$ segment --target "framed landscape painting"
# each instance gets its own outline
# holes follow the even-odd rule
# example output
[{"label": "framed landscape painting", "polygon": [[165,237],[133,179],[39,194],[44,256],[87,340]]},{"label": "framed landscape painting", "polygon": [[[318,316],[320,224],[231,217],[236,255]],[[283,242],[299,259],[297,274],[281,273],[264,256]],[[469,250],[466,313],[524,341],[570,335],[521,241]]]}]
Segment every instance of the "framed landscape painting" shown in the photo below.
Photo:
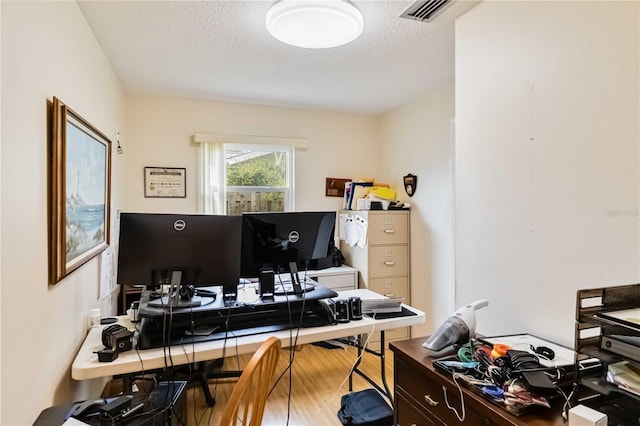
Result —
[{"label": "framed landscape painting", "polygon": [[107,248],[109,243],[110,203],[110,173],[111,143],[109,139],[88,122],[58,99],[54,97],[50,110],[51,128],[49,147],[49,284],[54,284]]}]

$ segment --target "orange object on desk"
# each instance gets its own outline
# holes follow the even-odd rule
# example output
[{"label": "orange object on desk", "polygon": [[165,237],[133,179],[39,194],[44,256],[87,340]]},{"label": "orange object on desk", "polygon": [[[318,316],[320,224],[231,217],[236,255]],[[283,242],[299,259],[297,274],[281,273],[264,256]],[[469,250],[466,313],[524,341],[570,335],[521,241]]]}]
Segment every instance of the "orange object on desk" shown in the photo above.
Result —
[{"label": "orange object on desk", "polygon": [[497,343],[493,345],[493,348],[491,352],[491,356],[494,358],[498,358],[506,355],[508,350],[513,349],[509,345]]}]

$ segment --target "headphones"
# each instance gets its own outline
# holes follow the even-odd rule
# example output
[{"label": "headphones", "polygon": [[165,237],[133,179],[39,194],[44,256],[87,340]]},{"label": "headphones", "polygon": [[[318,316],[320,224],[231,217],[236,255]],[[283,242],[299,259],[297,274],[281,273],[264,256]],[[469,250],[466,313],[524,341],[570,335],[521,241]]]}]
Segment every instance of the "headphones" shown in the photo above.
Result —
[{"label": "headphones", "polygon": [[195,287],[192,285],[181,285],[179,288],[178,293],[181,300],[188,300],[192,298],[194,296],[195,292]]},{"label": "headphones", "polygon": [[553,360],[555,357],[555,352],[551,349],[545,346],[541,346],[535,347],[534,345],[530,345],[530,349],[542,358],[548,360]]}]

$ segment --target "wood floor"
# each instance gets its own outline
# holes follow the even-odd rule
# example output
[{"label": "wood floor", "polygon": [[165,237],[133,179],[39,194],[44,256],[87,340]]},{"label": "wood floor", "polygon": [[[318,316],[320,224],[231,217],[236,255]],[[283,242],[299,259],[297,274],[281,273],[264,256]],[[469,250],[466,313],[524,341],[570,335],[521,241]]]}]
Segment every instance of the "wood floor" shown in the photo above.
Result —
[{"label": "wood floor", "polygon": [[[348,392],[348,374],[357,356],[357,349],[349,346],[336,349],[328,349],[313,345],[304,345],[293,352],[293,372],[291,382],[291,392],[288,371],[279,381],[268,398],[262,425],[329,426],[341,426],[336,414],[340,406],[340,397]],[[217,425],[221,411],[235,383],[233,379],[217,382],[213,379],[210,383],[210,389],[216,400],[216,405],[212,408],[207,407],[203,398],[201,388],[194,386],[189,389],[187,395],[187,415],[186,424],[190,426],[203,425]],[[380,358],[365,352],[360,369],[380,383]],[[251,355],[238,356],[225,359],[225,369],[230,370],[240,368],[247,363]],[[282,349],[274,380],[287,368],[292,352],[288,348]],[[391,351],[386,350],[386,371],[389,387],[393,391],[393,363]],[[358,376],[354,376],[354,391],[372,387],[365,380]]]}]

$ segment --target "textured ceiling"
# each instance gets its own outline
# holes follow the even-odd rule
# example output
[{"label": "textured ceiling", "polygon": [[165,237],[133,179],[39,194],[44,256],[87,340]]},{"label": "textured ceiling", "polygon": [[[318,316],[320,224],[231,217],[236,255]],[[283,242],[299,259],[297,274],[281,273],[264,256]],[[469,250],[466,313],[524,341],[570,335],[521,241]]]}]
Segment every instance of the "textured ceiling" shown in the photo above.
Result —
[{"label": "textured ceiling", "polygon": [[478,2],[459,1],[447,9],[431,24],[398,17],[413,1],[352,1],[364,16],[364,31],[360,38],[348,45],[329,49],[304,49],[283,44],[270,36],[265,27],[265,15],[274,1],[79,1],[80,7],[125,88],[129,92],[261,104],[320,109],[371,114],[379,114],[402,105],[453,80],[454,74],[454,19]]}]

